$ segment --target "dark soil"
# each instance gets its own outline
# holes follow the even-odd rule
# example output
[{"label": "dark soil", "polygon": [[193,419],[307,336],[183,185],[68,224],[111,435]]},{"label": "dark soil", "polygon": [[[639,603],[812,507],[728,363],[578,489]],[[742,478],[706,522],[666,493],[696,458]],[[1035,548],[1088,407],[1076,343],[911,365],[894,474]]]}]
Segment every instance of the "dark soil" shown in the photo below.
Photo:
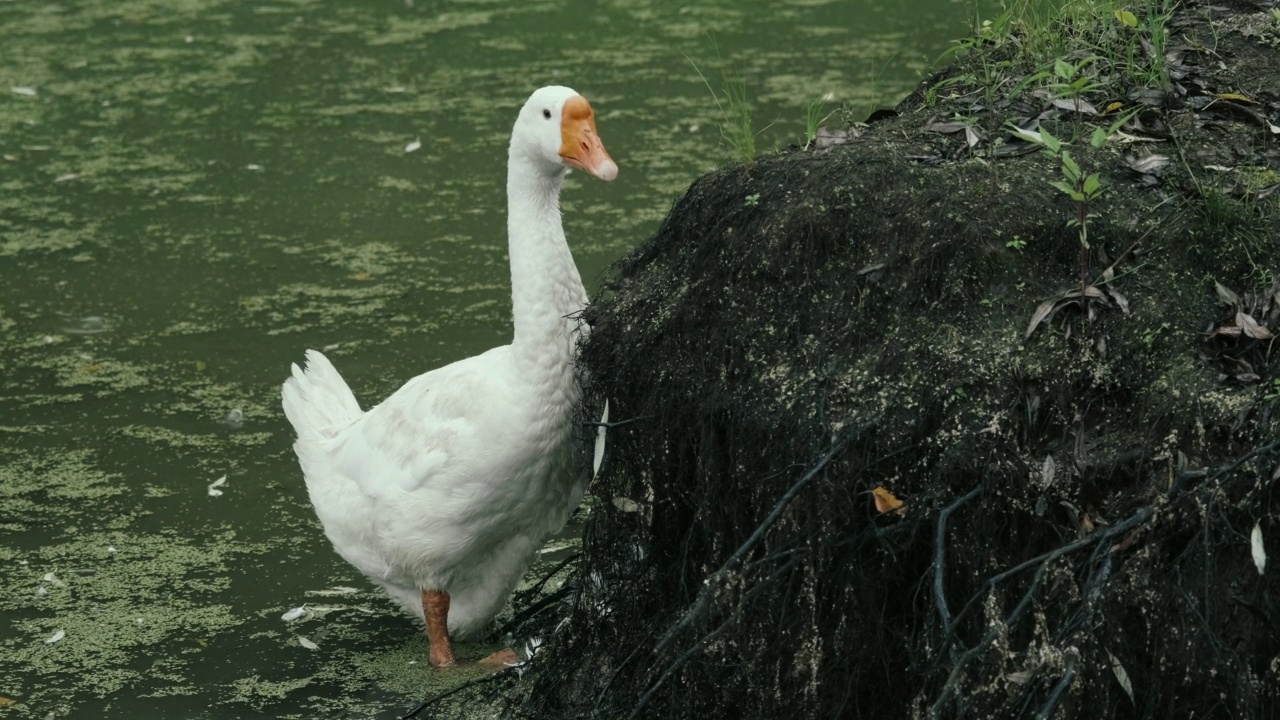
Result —
[{"label": "dark soil", "polygon": [[[1258,5],[1229,6],[1183,5],[1170,23],[1171,89],[1155,92],[1096,62],[1095,108],[1121,103],[1108,117],[1077,117],[1030,84],[1017,96],[988,98],[974,69],[1005,50],[980,48],[931,80],[886,118],[804,151],[799,148],[704,177],[676,204],[657,236],[623,261],[587,318],[595,328],[580,355],[589,393],[583,423],[595,420],[608,398],[611,426],[568,623],[544,615],[546,648],[515,687],[523,717],[621,717],[1280,718],[1280,574],[1256,568],[1250,545],[1255,525],[1267,546],[1280,549],[1279,375],[1271,333],[1280,331],[1280,140],[1280,29]],[[1090,206],[1090,249],[1081,254],[1072,200],[1047,183],[1060,178],[1057,160],[1012,140],[1003,125],[1037,119],[1058,138],[1081,138],[1071,149],[1087,172],[1099,172],[1106,194]],[[1088,134],[1132,108],[1139,112],[1106,146],[1090,151]],[[877,510],[877,488],[905,502],[899,510]],[[1163,167],[1138,172],[1150,152],[1168,157]],[[1040,306],[1055,312],[1027,331]],[[950,127],[959,116],[978,138]]]}]

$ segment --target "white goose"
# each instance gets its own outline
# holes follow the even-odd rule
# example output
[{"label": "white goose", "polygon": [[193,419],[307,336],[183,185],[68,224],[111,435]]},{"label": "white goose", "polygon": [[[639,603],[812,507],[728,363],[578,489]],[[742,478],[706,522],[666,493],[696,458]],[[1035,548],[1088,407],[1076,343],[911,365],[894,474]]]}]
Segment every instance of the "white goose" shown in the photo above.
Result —
[{"label": "white goose", "polygon": [[283,388],[283,408],[299,437],[294,445],[314,508],[335,550],[424,623],[434,666],[454,664],[450,635],[462,636],[484,628],[502,608],[535,553],[549,535],[561,529],[582,495],[582,476],[571,467],[572,415],[578,398],[572,362],[578,322],[570,317],[584,308],[587,298],[563,232],[558,202],[562,182],[571,166],[611,181],[618,171],[597,135],[592,108],[585,99],[569,88],[554,86],[537,90],[521,109],[512,133],[508,165],[508,228],[514,323],[513,343],[417,376],[372,410],[363,413],[346,383],[323,354],[309,349],[305,371],[295,365]]}]

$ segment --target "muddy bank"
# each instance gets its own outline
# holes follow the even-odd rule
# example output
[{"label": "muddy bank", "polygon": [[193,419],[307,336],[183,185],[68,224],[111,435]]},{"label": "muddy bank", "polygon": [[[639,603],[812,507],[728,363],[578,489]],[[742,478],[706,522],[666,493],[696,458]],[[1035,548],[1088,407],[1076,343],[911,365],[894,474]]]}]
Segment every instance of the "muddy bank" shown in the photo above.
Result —
[{"label": "muddy bank", "polygon": [[539,634],[544,645],[533,663],[477,691],[529,717],[1266,717],[1280,712],[1280,585],[1262,555],[1280,542],[1275,335],[1280,327],[1280,20],[1253,3],[1155,6],[1059,21],[1074,31],[1063,47],[1036,50],[1025,24],[994,22],[899,107],[867,125],[824,132],[818,142],[704,176],[678,201],[658,234],[619,264],[587,315],[594,332],[582,348],[584,441],[608,400],[612,422],[575,584],[552,600],[517,599],[516,635]]},{"label": "muddy bank", "polygon": [[[1117,59],[1088,61],[1088,47],[1049,64],[1050,78],[1023,83],[1038,67],[1000,38],[985,38],[881,121],[699,179],[676,205],[657,236],[620,263],[588,317],[595,329],[580,358],[590,392],[583,422],[594,421],[607,398],[612,426],[569,618],[520,685],[525,708],[543,717],[1072,717],[1267,716],[1280,705],[1280,586],[1257,552],[1280,544],[1274,333],[1280,332],[1280,150],[1280,52],[1263,8],[1241,3],[1230,8],[1180,5],[1157,38],[1149,15],[1098,30],[1139,49],[1159,42],[1166,73],[1151,84]],[[1045,136],[1068,140],[1080,185],[1039,144]],[[986,92],[982,68],[1004,62],[995,92]],[[1072,96],[1064,87],[1079,77],[1092,89]],[[1110,138],[1091,146],[1096,127]]]}]

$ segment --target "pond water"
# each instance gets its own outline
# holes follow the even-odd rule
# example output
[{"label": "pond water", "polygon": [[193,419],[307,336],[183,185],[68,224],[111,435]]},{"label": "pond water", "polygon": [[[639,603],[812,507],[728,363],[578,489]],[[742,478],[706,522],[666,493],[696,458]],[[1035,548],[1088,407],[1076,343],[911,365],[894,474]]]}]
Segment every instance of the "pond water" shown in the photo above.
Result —
[{"label": "pond water", "polygon": [[[367,407],[419,372],[510,341],[504,214],[505,147],[516,109],[540,84],[570,84],[592,100],[602,137],[622,171],[612,185],[570,178],[564,198],[566,230],[589,290],[605,267],[654,232],[671,202],[695,177],[725,162],[716,107],[693,62],[718,91],[722,68],[746,81],[764,150],[803,140],[805,105],[818,96],[865,111],[902,97],[974,13],[971,4],[934,0],[883,3],[822,0],[608,1],[383,0],[372,2],[184,0],[0,1],[0,716],[169,718],[390,716],[469,672],[432,672],[421,633],[332,552],[311,511],[278,400],[280,383],[306,348],[324,348]],[[549,561],[571,550],[573,526],[545,554]],[[305,603],[306,615],[286,622],[281,615]],[[466,646],[466,658],[493,649]]]}]

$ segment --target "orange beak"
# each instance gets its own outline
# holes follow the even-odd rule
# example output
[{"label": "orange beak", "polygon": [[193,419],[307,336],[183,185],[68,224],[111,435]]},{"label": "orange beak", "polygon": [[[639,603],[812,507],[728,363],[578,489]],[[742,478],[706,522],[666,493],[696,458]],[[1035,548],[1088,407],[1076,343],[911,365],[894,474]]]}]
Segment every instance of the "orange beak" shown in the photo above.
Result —
[{"label": "orange beak", "polygon": [[580,169],[606,181],[611,181],[617,176],[618,168],[605,149],[596,131],[593,111],[586,99],[580,96],[575,96],[566,101],[562,110],[562,144],[559,153],[565,164]]}]

